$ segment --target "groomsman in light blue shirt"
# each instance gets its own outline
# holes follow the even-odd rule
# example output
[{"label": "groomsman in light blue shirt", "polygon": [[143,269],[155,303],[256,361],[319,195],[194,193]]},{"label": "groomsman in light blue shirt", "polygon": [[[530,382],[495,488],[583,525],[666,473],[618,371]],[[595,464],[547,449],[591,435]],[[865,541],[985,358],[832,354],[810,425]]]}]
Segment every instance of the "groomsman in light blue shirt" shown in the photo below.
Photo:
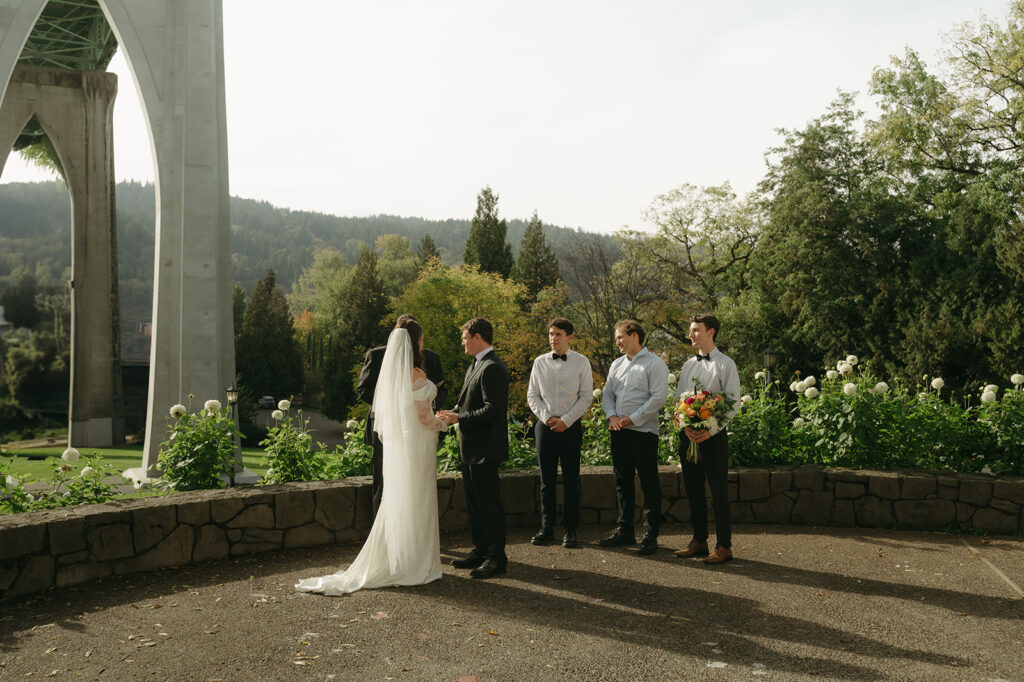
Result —
[{"label": "groomsman in light blue shirt", "polygon": [[661,490],[658,467],[659,416],[668,396],[668,368],[664,361],[642,346],[646,335],[637,320],[628,319],[617,322],[614,329],[616,346],[624,353],[611,364],[601,403],[608,420],[618,507],[617,528],[598,544],[605,547],[630,546],[636,543],[634,528],[635,504],[634,471],[639,478],[643,497],[643,520],[645,533],[636,554],[647,555],[656,552],[661,514]]},{"label": "groomsman in light blue shirt", "polygon": [[542,528],[530,541],[537,546],[553,540],[556,517],[556,483],[558,466],[561,461],[564,492],[564,522],[566,531],[562,543],[565,548],[578,547],[577,530],[580,519],[580,455],[582,443],[582,426],[580,420],[593,401],[593,377],[589,359],[569,347],[574,331],[574,325],[566,318],[555,318],[549,322],[549,344],[552,352],[542,354],[534,360],[526,399],[537,420],[535,427],[535,440],[539,464]]}]

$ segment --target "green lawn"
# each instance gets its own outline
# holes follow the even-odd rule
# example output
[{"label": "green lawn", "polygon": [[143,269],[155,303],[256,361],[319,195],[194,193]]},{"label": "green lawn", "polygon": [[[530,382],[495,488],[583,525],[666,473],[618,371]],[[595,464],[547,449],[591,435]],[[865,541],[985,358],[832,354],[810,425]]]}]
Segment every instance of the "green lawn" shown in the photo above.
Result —
[{"label": "green lawn", "polygon": [[[8,464],[9,473],[24,481],[31,482],[52,480],[52,465],[58,461],[65,448],[64,446],[11,449],[3,448],[0,460]],[[85,466],[85,457],[96,458],[100,466],[109,466],[114,472],[119,473],[127,469],[142,466],[142,444],[103,448],[78,448],[82,458],[72,464],[73,468],[69,475],[76,474]],[[263,450],[259,448],[246,448],[242,447],[243,463],[248,469],[259,475],[264,474],[267,468]]]}]

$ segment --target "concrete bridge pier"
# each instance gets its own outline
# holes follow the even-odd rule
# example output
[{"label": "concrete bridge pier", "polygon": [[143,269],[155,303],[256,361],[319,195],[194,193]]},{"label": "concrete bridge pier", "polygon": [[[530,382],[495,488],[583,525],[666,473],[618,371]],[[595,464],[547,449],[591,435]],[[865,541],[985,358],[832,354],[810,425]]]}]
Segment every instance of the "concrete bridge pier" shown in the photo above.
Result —
[{"label": "concrete bridge pier", "polygon": [[0,108],[0,171],[16,138],[33,117],[44,128],[58,155],[71,198],[72,271],[71,292],[71,371],[69,417],[69,444],[76,447],[105,447],[124,441],[124,420],[120,360],[119,313],[112,133],[112,112],[117,90],[117,76],[111,73],[16,65]]}]

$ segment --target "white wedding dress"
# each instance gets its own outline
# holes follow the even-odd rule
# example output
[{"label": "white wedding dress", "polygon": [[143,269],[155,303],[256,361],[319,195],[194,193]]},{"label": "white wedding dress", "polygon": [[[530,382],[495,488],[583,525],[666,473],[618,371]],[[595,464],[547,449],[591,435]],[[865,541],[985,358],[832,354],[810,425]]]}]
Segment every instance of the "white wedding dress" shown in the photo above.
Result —
[{"label": "white wedding dress", "polygon": [[437,499],[436,464],[437,432],[446,427],[433,415],[432,402],[437,392],[436,385],[424,378],[412,380],[411,344],[406,329],[394,329],[389,340],[374,398],[374,427],[383,441],[383,493],[378,513],[363,547],[348,569],[323,577],[303,579],[295,586],[297,590],[336,596],[363,589],[427,584],[441,577]]}]

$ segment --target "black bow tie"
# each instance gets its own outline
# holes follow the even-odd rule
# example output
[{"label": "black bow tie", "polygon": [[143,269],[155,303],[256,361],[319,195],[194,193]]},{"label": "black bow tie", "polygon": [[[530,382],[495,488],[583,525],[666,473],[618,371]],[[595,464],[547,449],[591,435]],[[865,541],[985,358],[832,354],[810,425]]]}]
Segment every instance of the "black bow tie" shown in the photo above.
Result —
[{"label": "black bow tie", "polygon": [[567,361],[567,354],[561,354],[555,353],[553,352],[551,358],[557,360]]},{"label": "black bow tie", "polygon": [[695,356],[698,361],[710,361],[710,353],[706,355],[703,355],[699,353]]}]

